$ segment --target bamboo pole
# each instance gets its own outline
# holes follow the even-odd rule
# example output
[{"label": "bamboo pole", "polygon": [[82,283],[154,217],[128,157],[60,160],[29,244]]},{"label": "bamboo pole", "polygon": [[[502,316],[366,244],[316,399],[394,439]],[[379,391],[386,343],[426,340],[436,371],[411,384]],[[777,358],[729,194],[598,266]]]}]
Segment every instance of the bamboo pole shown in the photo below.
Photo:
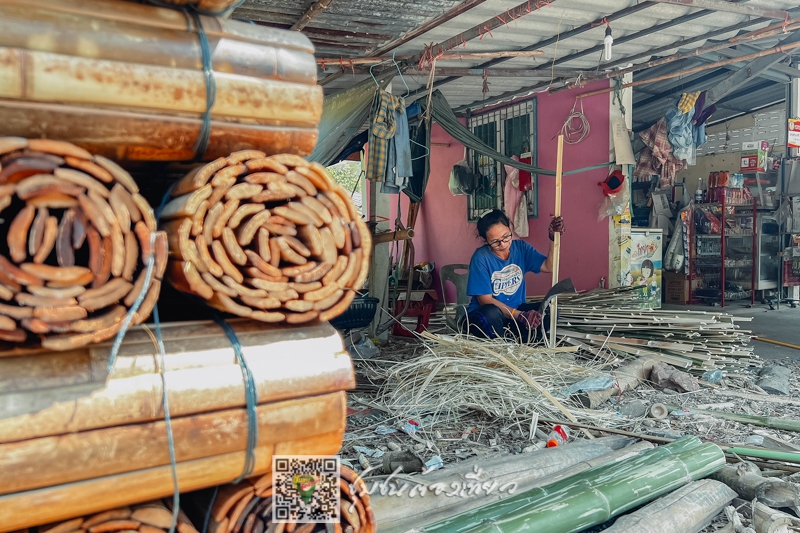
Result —
[{"label": "bamboo pole", "polygon": [[[94,513],[108,509],[168,496],[173,494],[173,484],[170,466],[162,466],[139,471],[93,479],[69,484],[7,495],[0,497],[0,533],[5,533],[36,525]],[[178,488],[182,493],[231,482],[241,474],[245,465],[246,453],[241,451],[181,463],[177,464]],[[328,455],[338,453],[343,435],[343,430],[256,448],[253,476],[266,474],[271,471],[272,455]]]},{"label": "bamboo pole", "polygon": [[[545,449],[533,454],[513,457],[503,454],[496,457],[481,457],[468,460],[446,469],[427,474],[417,482],[430,486],[441,483],[446,487],[458,487],[478,481],[484,486],[490,486],[495,483],[500,486],[513,482],[517,493],[539,486],[545,486],[564,478],[600,465],[625,460],[653,447],[650,443],[642,442],[616,449],[616,442],[610,449],[606,438],[593,441],[578,441],[554,448]],[[514,496],[500,491],[489,493],[477,491],[468,498],[424,498],[400,502],[396,496],[383,495],[375,489],[371,499],[374,512],[382,533],[403,533],[412,528],[420,529],[428,525],[496,501]],[[403,486],[405,479],[401,478],[385,485],[374,484],[381,487]],[[477,467],[486,474],[472,479]]]},{"label": "bamboo pole", "polygon": [[[783,34],[787,31],[796,30],[800,17],[789,20],[786,27],[782,24],[775,24],[740,35],[735,36],[716,44],[704,46],[685,52],[681,52],[661,58],[655,59],[619,70],[611,71],[588,77],[582,81],[587,82],[610,78],[685,59],[732,47],[743,42],[750,42]],[[554,89],[550,92],[558,92],[573,88],[576,84],[570,84],[566,86]]]},{"label": "bamboo pole", "polygon": [[[0,495],[52,486],[170,464],[165,421],[149,423],[121,426],[0,445],[0,469],[3,473],[4,482],[0,486]],[[345,429],[346,396],[344,392],[333,393],[259,405],[257,409],[258,446],[262,447]],[[182,462],[245,450],[247,445],[248,417],[245,409],[234,409],[171,419],[176,461]]]},{"label": "bamboo pole", "polygon": [[[800,47],[800,42],[796,42],[778,46],[765,50],[737,57],[706,64],[696,67],[679,71],[656,77],[624,84],[620,88],[627,88],[639,86],[679,77],[685,76],[699,72],[744,61],[750,61],[762,57],[778,53],[783,53]],[[583,98],[613,92],[614,88],[591,91],[577,95],[576,98]]]},{"label": "bamboo pole", "polygon": [[390,242],[399,241],[413,238],[415,234],[413,229],[409,228],[404,230],[383,233],[373,236],[372,241],[373,245]]},{"label": "bamboo pole", "polygon": [[[558,138],[557,151],[555,186],[555,200],[554,217],[561,217],[562,190],[563,151],[564,147],[564,136],[560,134]],[[560,246],[561,240],[561,236],[560,232],[554,232],[552,270],[552,286],[556,285],[559,280]],[[556,346],[556,335],[558,315],[557,302],[557,296],[555,296],[550,305],[550,346]]]},{"label": "bamboo pole", "polygon": [[695,533],[710,523],[717,514],[736,497],[736,493],[724,484],[717,481],[707,479],[693,482],[655,501],[632,513],[620,517],[611,527],[605,529],[600,533],[661,533],[667,531],[671,533]]},{"label": "bamboo pole", "polygon": [[[695,413],[709,415],[746,424],[790,431],[800,432],[800,421],[773,417],[766,417],[713,410],[701,409],[690,409]],[[684,409],[680,406],[666,404],[667,409],[671,411],[680,411]],[[800,454],[795,454],[796,457],[800,458]]]},{"label": "bamboo pole", "polygon": [[537,488],[518,494],[514,497],[438,523],[425,530],[429,532],[466,531],[473,533],[491,532],[496,533],[527,530],[554,533],[577,531],[599,524],[682,486],[688,481],[702,478],[724,466],[724,455],[717,445],[701,442],[695,437],[687,437],[666,446],[661,446],[618,464],[603,465],[542,488]]}]

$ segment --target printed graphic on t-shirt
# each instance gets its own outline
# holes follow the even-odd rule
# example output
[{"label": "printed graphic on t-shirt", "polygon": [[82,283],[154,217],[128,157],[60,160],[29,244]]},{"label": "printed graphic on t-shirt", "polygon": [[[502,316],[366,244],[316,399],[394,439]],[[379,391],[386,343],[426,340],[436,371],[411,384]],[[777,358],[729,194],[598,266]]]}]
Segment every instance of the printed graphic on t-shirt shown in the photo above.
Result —
[{"label": "printed graphic on t-shirt", "polygon": [[493,272],[491,278],[493,294],[496,295],[502,294],[513,295],[517,292],[523,280],[523,273],[520,267],[515,264],[509,264],[501,270]]}]

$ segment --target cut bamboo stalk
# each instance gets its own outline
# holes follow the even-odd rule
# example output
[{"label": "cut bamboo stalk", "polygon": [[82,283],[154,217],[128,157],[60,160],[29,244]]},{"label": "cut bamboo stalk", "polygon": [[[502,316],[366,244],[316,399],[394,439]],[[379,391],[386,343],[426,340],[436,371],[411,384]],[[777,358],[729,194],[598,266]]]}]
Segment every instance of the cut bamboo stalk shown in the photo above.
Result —
[{"label": "cut bamboo stalk", "polygon": [[[564,136],[560,134],[558,138],[557,151],[555,186],[555,200],[554,217],[561,217],[562,190],[563,151],[564,147]],[[554,237],[552,265],[552,285],[555,286],[559,281],[560,247],[560,242],[561,236],[560,232],[555,232]],[[550,306],[550,346],[556,347],[556,335],[558,315],[558,310],[557,295],[552,300]]]},{"label": "cut bamboo stalk", "polygon": [[594,409],[603,404],[616,394],[622,395],[626,391],[633,389],[649,378],[649,373],[655,362],[650,359],[638,359],[619,368],[615,371],[616,385],[607,389],[596,391],[584,391],[574,395],[575,399],[585,407]]},{"label": "cut bamboo stalk", "polygon": [[[138,502],[143,502],[173,495],[172,471],[168,465],[144,470],[7,495],[0,497],[0,533],[5,533],[43,523],[60,521]],[[178,491],[187,492],[231,482],[241,474],[245,465],[246,453],[242,451],[218,455],[177,464]],[[255,449],[255,464],[251,475],[263,475],[271,471],[272,455],[330,455],[339,452],[344,429],[338,431],[261,447]]]},{"label": "cut bamboo stalk", "polygon": [[[144,320],[148,315],[157,296],[166,259],[164,235],[156,234],[156,266],[151,287],[134,287],[130,283],[137,271],[142,275],[148,254],[138,257],[136,243],[125,239],[123,228],[128,232],[132,218],[154,220],[152,209],[143,198],[130,197],[127,191],[136,186],[129,174],[112,163],[107,163],[78,147],[66,142],[47,139],[31,139],[25,147],[7,151],[4,156],[11,162],[0,176],[0,187],[23,204],[15,214],[10,212],[11,223],[0,228],[0,237],[8,243],[8,258],[0,256],[3,286],[21,307],[3,313],[15,319],[18,327],[1,339],[7,342],[23,342],[29,340],[25,330],[39,336],[39,343],[48,349],[65,350],[108,339],[117,333],[125,316],[118,311],[119,304],[133,301],[143,289],[150,298],[135,319]],[[151,229],[137,221],[137,235],[149,245]],[[0,145],[21,146],[14,138],[0,138]],[[40,203],[38,199],[55,194],[59,202]],[[108,201],[112,196],[114,190],[114,208]],[[76,256],[83,263],[76,265]]]},{"label": "cut bamboo stalk", "polygon": [[706,527],[736,496],[735,492],[722,483],[711,480],[703,480],[693,482],[645,506],[637,511],[621,517],[610,528],[604,529],[601,533],[658,533],[666,531],[673,533],[695,533]]},{"label": "cut bamboo stalk", "polygon": [[[28,440],[0,446],[0,464],[5,480],[0,490],[0,495],[57,485],[169,464],[170,460],[164,421],[158,421]],[[313,396],[259,405],[257,409],[258,447],[344,429],[346,400],[344,391],[318,396]],[[218,411],[194,416],[172,418],[176,461],[183,462],[247,449],[248,415],[244,409]]]},{"label": "cut bamboo stalk", "polygon": [[[331,180],[325,169],[291,154],[264,157],[264,152],[246,151],[232,153],[223,161],[215,161],[187,175],[173,192],[177,197],[167,204],[162,216],[171,220],[161,226],[169,236],[171,266],[168,278],[176,289],[202,297],[213,307],[229,313],[266,322],[294,324],[331,319],[345,311],[366,278],[371,244],[368,230],[345,191]],[[290,283],[320,282],[322,286],[299,293],[289,287]],[[203,216],[196,220],[194,215],[207,200],[209,204]]]},{"label": "cut bamboo stalk", "polygon": [[[653,447],[650,443],[638,443],[618,449],[625,441],[603,438],[590,442],[584,441],[539,451],[529,455],[515,457],[504,454],[497,457],[482,457],[478,459],[465,461],[441,471],[426,474],[420,481],[427,487],[440,483],[445,487],[458,487],[474,481],[474,468],[477,467],[486,473],[478,479],[483,486],[488,487],[496,483],[498,488],[512,482],[516,485],[514,494],[539,486],[545,486],[564,478],[603,464],[621,461]],[[380,491],[372,489],[371,502],[381,533],[403,533],[413,528],[421,529],[440,520],[514,496],[504,491],[496,490],[489,494],[477,491],[468,498],[422,498],[399,502],[396,496],[382,495]],[[394,485],[403,486],[403,479],[383,485],[376,481],[369,486],[385,487],[384,491]]]},{"label": "cut bamboo stalk", "polygon": [[[724,456],[719,447],[709,443],[702,444],[694,437],[688,437],[670,444],[653,449],[623,463],[599,466],[551,485],[544,489],[540,488],[530,490],[503,501],[485,506],[425,529],[431,532],[449,531],[492,532],[519,531],[523,528],[551,533],[563,533],[585,529],[639,506],[682,486],[688,481],[702,478],[724,466]],[[640,483],[647,488],[636,489]],[[570,513],[563,512],[569,505]]]}]

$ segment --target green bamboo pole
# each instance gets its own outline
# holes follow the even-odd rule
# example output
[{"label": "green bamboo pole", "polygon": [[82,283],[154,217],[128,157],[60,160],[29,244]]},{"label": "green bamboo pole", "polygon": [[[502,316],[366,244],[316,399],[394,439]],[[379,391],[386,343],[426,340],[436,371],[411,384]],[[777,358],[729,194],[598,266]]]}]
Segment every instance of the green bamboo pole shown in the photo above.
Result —
[{"label": "green bamboo pole", "polygon": [[726,447],[724,452],[752,457],[800,464],[800,453],[794,452],[786,452],[764,449],[737,447]]},{"label": "green bamboo pole", "polygon": [[603,522],[618,514],[648,502],[694,479],[699,479],[721,468],[725,463],[722,451],[715,444],[703,444],[695,437],[691,436],[649,451],[621,463],[601,466],[544,487],[536,488],[497,503],[485,506],[430,526],[425,531],[441,533],[447,532],[492,533],[519,531],[545,531],[549,533],[566,533],[580,530]]},{"label": "green bamboo pole", "polygon": [[[694,413],[710,415],[725,419],[753,425],[796,432],[800,432],[800,421],[796,420],[741,414],[722,411],[699,409],[690,409]],[[679,411],[684,408],[674,405],[666,405],[667,409],[671,411],[677,410]]]}]

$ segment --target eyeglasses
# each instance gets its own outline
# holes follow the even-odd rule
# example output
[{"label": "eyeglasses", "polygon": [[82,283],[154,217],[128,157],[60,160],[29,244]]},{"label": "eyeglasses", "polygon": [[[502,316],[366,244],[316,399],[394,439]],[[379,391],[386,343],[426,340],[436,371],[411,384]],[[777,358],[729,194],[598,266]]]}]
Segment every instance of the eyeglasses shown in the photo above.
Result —
[{"label": "eyeglasses", "polygon": [[510,232],[500,239],[488,242],[487,244],[491,247],[493,248],[497,248],[506,243],[510,242],[512,239],[512,235]]}]

